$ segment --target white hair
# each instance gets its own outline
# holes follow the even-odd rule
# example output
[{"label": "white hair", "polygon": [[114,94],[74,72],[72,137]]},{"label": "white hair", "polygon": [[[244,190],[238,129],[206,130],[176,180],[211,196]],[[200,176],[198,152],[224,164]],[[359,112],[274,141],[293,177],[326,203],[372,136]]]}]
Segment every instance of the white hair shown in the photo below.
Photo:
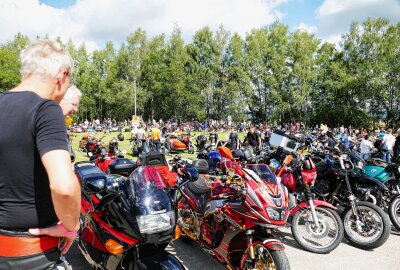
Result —
[{"label": "white hair", "polygon": [[61,47],[59,43],[46,39],[39,39],[29,44],[21,53],[20,58],[22,66],[21,69],[22,77],[24,78],[31,74],[50,76],[55,77],[59,73],[61,69],[66,69],[71,75],[73,66],[73,61],[68,52],[67,52]]},{"label": "white hair", "polygon": [[67,90],[67,91],[64,97],[65,100],[71,100],[76,97],[78,97],[80,99],[82,95],[82,93],[75,85],[71,85]]}]

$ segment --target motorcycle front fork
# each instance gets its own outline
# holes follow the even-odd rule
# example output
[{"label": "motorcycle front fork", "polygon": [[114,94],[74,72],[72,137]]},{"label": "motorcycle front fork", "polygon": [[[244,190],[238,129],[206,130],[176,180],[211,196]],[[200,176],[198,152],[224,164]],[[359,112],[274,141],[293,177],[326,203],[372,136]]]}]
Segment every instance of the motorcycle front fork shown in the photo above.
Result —
[{"label": "motorcycle front fork", "polygon": [[356,227],[358,232],[362,232],[362,225],[363,223],[361,219],[360,218],[360,214],[358,210],[358,206],[356,198],[354,195],[349,195],[348,198],[350,202],[351,207],[354,218],[355,216],[355,221]]},{"label": "motorcycle front fork", "polygon": [[313,200],[313,196],[311,190],[312,189],[308,186],[307,185],[305,192],[306,199],[308,200],[308,203],[311,211],[312,217],[314,224],[318,230],[319,228],[320,230],[320,223],[318,222],[318,218],[315,210],[315,206]]},{"label": "motorcycle front fork", "polygon": [[255,259],[255,253],[253,243],[253,236],[252,236],[254,232],[254,230],[248,229],[247,229],[245,233],[246,233],[247,240],[249,248],[249,252],[251,260],[254,261]]}]

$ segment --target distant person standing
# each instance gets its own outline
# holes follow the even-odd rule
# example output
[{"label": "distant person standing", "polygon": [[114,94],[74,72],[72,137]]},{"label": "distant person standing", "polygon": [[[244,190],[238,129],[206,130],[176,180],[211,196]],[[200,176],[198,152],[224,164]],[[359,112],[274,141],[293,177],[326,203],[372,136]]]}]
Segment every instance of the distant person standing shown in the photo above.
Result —
[{"label": "distant person standing", "polygon": [[209,134],[209,146],[211,146],[211,149],[214,150],[215,150],[218,145],[218,143],[219,141],[217,132],[213,131]]},{"label": "distant person standing", "polygon": [[154,149],[154,151],[158,152],[160,151],[161,143],[161,136],[162,138],[161,132],[159,128],[159,124],[156,123],[154,127],[151,132],[151,138],[153,143]]},{"label": "distant person standing", "polygon": [[247,145],[252,146],[254,148],[260,147],[261,149],[261,137],[257,134],[259,133],[255,132],[255,128],[252,126],[249,127],[249,132],[247,133],[246,138]]},{"label": "distant person standing", "polygon": [[144,124],[143,123],[137,131],[136,137],[138,141],[139,145],[138,149],[139,155],[140,156],[141,156],[143,152],[147,153],[147,145],[146,147],[147,138],[145,129],[146,125]]},{"label": "distant person standing", "polygon": [[365,135],[363,140],[361,141],[360,146],[360,151],[362,159],[367,160],[370,158],[371,151],[373,147],[373,145],[371,141],[369,139],[369,135]]},{"label": "distant person standing", "polygon": [[229,147],[231,150],[235,150],[239,148],[239,137],[237,133],[236,133],[234,128],[232,126],[230,130],[231,131],[230,133],[228,143],[229,141]]},{"label": "distant person standing", "polygon": [[394,162],[399,162],[400,160],[399,161],[400,155],[400,127],[397,131],[397,134],[395,142],[393,149],[394,154],[393,158],[394,156]]},{"label": "distant person standing", "polygon": [[169,133],[170,132],[168,123],[164,123],[164,125],[162,129],[162,137],[166,137]]},{"label": "distant person standing", "polygon": [[381,145],[382,153],[382,159],[389,163],[391,162],[391,158],[393,154],[393,149],[396,139],[392,134],[392,129],[388,129],[386,133],[383,137]]},{"label": "distant person standing", "polygon": [[264,145],[266,149],[267,152],[271,151],[270,150],[270,145],[271,131],[270,131],[268,126],[266,126],[266,128],[264,132]]}]

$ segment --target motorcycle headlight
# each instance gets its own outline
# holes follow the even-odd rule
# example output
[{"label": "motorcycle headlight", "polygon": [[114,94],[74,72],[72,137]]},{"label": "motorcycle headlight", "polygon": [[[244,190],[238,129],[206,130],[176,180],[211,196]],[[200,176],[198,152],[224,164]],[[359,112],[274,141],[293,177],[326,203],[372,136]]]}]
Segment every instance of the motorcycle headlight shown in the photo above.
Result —
[{"label": "motorcycle headlight", "polygon": [[268,215],[272,220],[285,220],[286,218],[286,212],[284,208],[266,208]]},{"label": "motorcycle headlight", "polygon": [[175,213],[174,211],[170,211],[168,212],[160,213],[145,215],[138,216],[136,217],[140,232],[143,234],[152,234],[164,231],[167,231],[171,229],[175,226]]}]

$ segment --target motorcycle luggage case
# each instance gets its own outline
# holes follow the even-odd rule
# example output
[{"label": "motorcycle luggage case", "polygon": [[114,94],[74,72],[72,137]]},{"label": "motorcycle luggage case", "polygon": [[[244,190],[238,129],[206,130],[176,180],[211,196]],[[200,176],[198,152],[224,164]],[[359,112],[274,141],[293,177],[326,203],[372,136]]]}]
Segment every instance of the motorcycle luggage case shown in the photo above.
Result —
[{"label": "motorcycle luggage case", "polygon": [[128,176],[137,168],[137,166],[135,162],[130,160],[126,158],[119,158],[109,164],[109,169],[111,174],[117,174],[121,175]]},{"label": "motorcycle luggage case", "polygon": [[150,152],[143,154],[141,158],[141,165],[144,166],[157,166],[164,165],[168,166],[168,163],[166,159],[164,154],[157,152]]}]

